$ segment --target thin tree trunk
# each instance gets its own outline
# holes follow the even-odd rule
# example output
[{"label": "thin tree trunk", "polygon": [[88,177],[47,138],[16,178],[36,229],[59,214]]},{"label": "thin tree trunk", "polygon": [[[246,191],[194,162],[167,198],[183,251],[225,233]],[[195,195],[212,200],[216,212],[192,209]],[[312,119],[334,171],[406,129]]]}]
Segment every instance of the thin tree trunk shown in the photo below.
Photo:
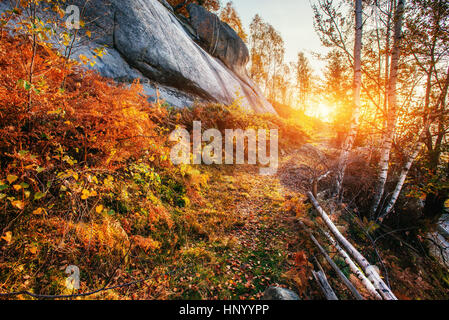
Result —
[{"label": "thin tree trunk", "polygon": [[[434,115],[427,112],[427,108],[425,106],[424,112],[426,115],[426,124],[424,125],[422,133],[419,136],[418,141],[414,150],[410,156],[403,169],[399,177],[398,182],[391,198],[386,207],[378,219],[381,223],[388,215],[393,209],[401,192],[409,171],[412,165],[423,148],[425,144],[422,141],[429,130],[433,119]],[[441,113],[444,106],[449,88],[449,68],[448,72],[443,90],[439,99],[436,110],[439,114],[440,111]],[[429,100],[426,104],[429,105],[430,103],[430,94],[428,94]],[[428,92],[430,93],[430,88],[428,88]]]},{"label": "thin tree trunk", "polygon": [[[419,154],[423,148],[424,144],[423,142],[419,141],[416,146],[414,150],[410,156],[400,174],[398,182],[392,195],[390,200],[385,208],[381,214],[378,218],[378,221],[382,223],[388,214],[392,211],[401,192],[409,171],[412,165]],[[419,139],[421,141],[421,135]]]},{"label": "thin tree trunk", "polygon": [[33,84],[34,70],[35,60],[37,52],[37,47],[36,24],[36,16],[37,6],[36,2],[33,2],[33,5],[30,4],[31,15],[30,19],[32,24],[32,54],[29,69],[29,73],[28,78],[30,89],[29,87],[28,94],[28,112],[30,112],[32,107],[32,102]]},{"label": "thin tree trunk", "polygon": [[[385,79],[384,88],[385,92],[384,97],[384,105],[383,103],[384,109],[384,117],[388,112],[388,97],[387,93],[388,91],[388,87],[390,72],[389,74],[390,68],[390,49],[391,27],[391,17],[393,10],[394,4],[390,0],[389,5],[388,12],[386,36],[385,57]],[[384,123],[383,130],[385,130],[387,126],[385,120]]]},{"label": "thin tree trunk", "polygon": [[308,196],[315,208],[318,212],[325,223],[334,235],[336,239],[346,250],[355,260],[362,269],[368,278],[373,284],[380,294],[385,300],[397,300],[396,296],[393,293],[390,288],[386,285],[377,272],[374,266],[371,265],[355,248],[340,232],[320,205],[309,191]]},{"label": "thin tree trunk", "polygon": [[370,212],[372,220],[374,218],[384,193],[386,183],[388,175],[390,156],[394,135],[396,130],[397,116],[397,85],[399,61],[401,53],[401,49],[400,46],[402,38],[402,24],[405,6],[405,0],[399,0],[394,19],[394,40],[392,53],[390,77],[388,88],[388,103],[387,128],[381,151],[381,155],[379,165],[379,173],[377,182],[374,191],[373,201]]},{"label": "thin tree trunk", "polygon": [[360,111],[361,103],[360,99],[362,82],[361,75],[361,56],[362,46],[363,24],[363,9],[362,0],[356,0],[355,14],[356,32],[354,50],[354,72],[353,95],[353,102],[354,104],[350,130],[343,146],[339,161],[336,177],[336,197],[341,198],[344,176],[348,161],[349,155],[354,143],[357,133],[359,125]]}]

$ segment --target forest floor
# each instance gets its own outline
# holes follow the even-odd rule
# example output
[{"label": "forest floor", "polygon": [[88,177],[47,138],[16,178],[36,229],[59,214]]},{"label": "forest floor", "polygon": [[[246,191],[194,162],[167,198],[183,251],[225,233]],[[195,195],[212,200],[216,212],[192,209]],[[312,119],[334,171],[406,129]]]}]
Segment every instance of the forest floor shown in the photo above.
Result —
[{"label": "forest floor", "polygon": [[[144,282],[114,290],[104,291],[89,297],[89,299],[191,299],[259,300],[268,286],[280,286],[293,290],[304,300],[324,299],[313,278],[314,261],[319,261],[325,270],[331,284],[340,299],[353,299],[350,292],[341,283],[311,242],[307,234],[298,224],[298,218],[314,231],[315,235],[341,269],[356,285],[362,295],[368,298],[366,291],[342,260],[319,232],[320,222],[304,195],[311,189],[311,179],[326,172],[336,153],[322,138],[315,144],[305,144],[299,149],[288,153],[283,152],[277,174],[272,176],[259,175],[259,168],[254,166],[198,166],[194,168],[208,177],[208,182],[201,190],[202,200],[180,209],[178,213],[189,227],[176,233],[176,237],[183,237],[181,246],[164,255],[152,254],[146,260],[135,260],[125,268],[117,269],[111,279],[110,286],[131,282],[137,279],[148,278]],[[366,236],[366,227],[357,216],[335,208],[322,196],[320,200],[342,232],[380,271],[399,299],[449,299],[449,273],[432,259],[417,249],[409,249],[410,244],[405,240],[377,234],[369,234],[376,239],[375,243]]]},{"label": "forest floor", "polygon": [[291,157],[286,157],[276,176],[260,176],[258,167],[250,166],[239,166],[223,168],[207,168],[210,179],[208,189],[205,194],[206,208],[197,208],[212,216],[208,229],[208,218],[199,219],[204,227],[204,241],[193,243],[183,251],[182,259],[178,260],[179,268],[176,277],[172,279],[172,284],[178,286],[179,293],[173,292],[170,298],[233,299],[260,299],[265,289],[270,285],[292,288],[296,291],[301,291],[302,298],[311,298],[320,294],[314,289],[307,286],[311,266],[308,262],[303,242],[302,231],[296,221],[296,213],[287,205],[289,201],[303,199],[304,190],[294,188],[295,182],[287,179],[291,170]]},{"label": "forest floor", "polygon": [[[324,173],[329,154],[324,155],[323,150],[329,150],[322,141],[314,146],[309,144],[296,151],[282,157],[278,174],[273,176],[260,176],[256,167],[247,166],[204,168],[210,176],[209,186],[204,195],[205,206],[196,208],[204,237],[200,240],[192,238],[181,251],[172,270],[168,298],[175,299],[260,299],[268,286],[281,286],[294,290],[304,300],[324,299],[312,276],[313,265],[311,261],[316,257],[326,270],[331,284],[341,299],[352,299],[350,292],[338,280],[335,274],[326,264],[297,222],[298,217],[313,228],[315,223],[311,206],[306,203],[305,193],[311,189],[310,178]],[[345,216],[337,210],[332,218],[354,243],[379,269],[399,299],[447,299],[449,295],[449,281],[448,272],[429,257],[407,249],[407,241],[396,238],[391,241],[385,236],[374,244],[364,235],[363,224],[354,216]],[[345,264],[321,236],[322,243],[346,275],[357,284],[357,288],[365,298],[370,298],[363,287]]]}]

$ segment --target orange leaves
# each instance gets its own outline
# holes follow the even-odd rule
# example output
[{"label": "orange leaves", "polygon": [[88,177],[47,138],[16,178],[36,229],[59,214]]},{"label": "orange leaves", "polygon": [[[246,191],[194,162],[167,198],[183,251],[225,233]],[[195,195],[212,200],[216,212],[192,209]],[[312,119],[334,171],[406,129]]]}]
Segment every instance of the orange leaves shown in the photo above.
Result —
[{"label": "orange leaves", "polygon": [[295,254],[295,264],[298,268],[299,267],[306,265],[308,262],[306,254],[304,251],[300,251]]},{"label": "orange leaves", "polygon": [[8,243],[6,244],[10,244],[12,240],[12,232],[8,231],[9,232],[6,232],[4,236],[0,239],[2,239]]},{"label": "orange leaves", "polygon": [[23,210],[25,206],[25,203],[23,201],[17,200],[15,200],[10,203],[15,207],[20,210]]},{"label": "orange leaves", "polygon": [[[70,62],[66,61],[47,47],[38,47],[35,62],[35,69],[40,71],[35,74],[32,86],[27,83],[27,67],[22,67],[30,58],[32,53],[29,41],[4,35],[4,39],[0,44],[0,63],[3,71],[0,75],[0,121],[9,125],[0,127],[0,144],[11,149],[5,151],[12,154],[12,148],[22,141],[33,140],[28,149],[32,153],[39,154],[44,151],[43,158],[53,150],[47,144],[60,145],[66,153],[75,150],[75,160],[79,161],[118,167],[129,158],[137,158],[147,150],[157,153],[164,151],[159,147],[165,139],[153,133],[157,126],[151,119],[160,119],[165,117],[161,108],[152,108],[144,94],[142,86],[136,82],[130,86],[118,85],[92,72],[78,69]],[[16,128],[22,128],[24,123],[28,123],[32,132],[25,132]],[[29,94],[33,95],[32,110],[27,111]],[[95,55],[104,55],[104,49],[95,49]],[[66,76],[65,87],[61,88],[65,74]]]},{"label": "orange leaves", "polygon": [[154,251],[160,248],[161,247],[161,243],[152,239],[148,237],[147,238],[140,236],[134,236],[133,238],[135,246],[142,249],[146,252]]},{"label": "orange leaves", "polygon": [[17,180],[18,178],[17,176],[13,175],[8,175],[7,177],[7,181],[11,184]]},{"label": "orange leaves", "polygon": [[43,208],[39,208],[33,211],[34,216],[35,215],[40,215],[46,213],[46,210]]}]

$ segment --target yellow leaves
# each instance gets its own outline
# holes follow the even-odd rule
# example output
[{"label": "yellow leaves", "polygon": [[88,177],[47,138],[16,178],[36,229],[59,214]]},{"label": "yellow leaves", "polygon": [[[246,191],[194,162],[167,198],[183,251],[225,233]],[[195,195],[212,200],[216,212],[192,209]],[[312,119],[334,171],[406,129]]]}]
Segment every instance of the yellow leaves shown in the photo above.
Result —
[{"label": "yellow leaves", "polygon": [[94,175],[90,175],[90,173],[87,177],[88,182],[92,183],[97,184],[99,183],[98,178]]},{"label": "yellow leaves", "polygon": [[[88,59],[84,54],[80,54],[79,57],[80,60],[85,64],[87,63]],[[86,60],[86,63],[85,62]]]},{"label": "yellow leaves", "polygon": [[91,31],[87,30],[86,33],[86,34],[90,39],[92,36],[92,35]]},{"label": "yellow leaves", "polygon": [[107,175],[109,176],[104,180],[104,186],[109,188],[110,186],[111,188],[114,181],[114,177],[110,176],[112,175]]},{"label": "yellow leaves", "polygon": [[96,213],[100,214],[103,210],[104,209],[103,205],[98,205],[96,208]]},{"label": "yellow leaves", "polygon": [[13,185],[13,187],[16,191],[20,191],[22,188],[22,186],[20,185],[15,184],[17,185]]},{"label": "yellow leaves", "polygon": [[94,190],[83,189],[82,192],[82,194],[81,199],[83,200],[87,200],[88,198],[97,196],[97,192]]},{"label": "yellow leaves", "polygon": [[40,215],[46,213],[46,210],[43,208],[39,208],[33,211],[34,216],[35,215]]},{"label": "yellow leaves", "polygon": [[17,176],[13,175],[8,175],[7,177],[7,181],[11,184],[17,180],[18,178]]},{"label": "yellow leaves", "polygon": [[82,193],[81,199],[85,200],[89,198],[90,192],[89,190],[85,189],[84,190],[83,188]]},{"label": "yellow leaves", "polygon": [[36,194],[35,192],[34,199],[35,200],[39,200],[45,197],[46,195],[45,193],[41,192],[37,192]]},{"label": "yellow leaves", "polygon": [[96,48],[95,47],[94,52],[97,58],[98,57],[102,57],[105,53],[106,52],[105,48]]},{"label": "yellow leaves", "polygon": [[106,162],[106,164],[109,164],[117,152],[118,151],[114,148],[113,148],[110,153],[110,155]]},{"label": "yellow leaves", "polygon": [[32,254],[36,254],[38,249],[36,246],[33,246],[29,248],[28,251]]},{"label": "yellow leaves", "polygon": [[19,200],[14,200],[16,201],[12,201],[11,204],[15,207],[21,210],[23,210],[25,206],[25,203],[24,202]]},{"label": "yellow leaves", "polygon": [[60,108],[59,108],[56,110],[48,111],[47,114],[50,115],[58,115],[62,113],[64,111]]},{"label": "yellow leaves", "polygon": [[8,243],[6,244],[10,244],[12,240],[12,233],[13,232],[9,231],[5,233],[5,237],[4,235],[1,239],[5,240]]},{"label": "yellow leaves", "polygon": [[114,177],[109,175],[104,181],[104,183],[105,185],[110,183],[114,182]]}]

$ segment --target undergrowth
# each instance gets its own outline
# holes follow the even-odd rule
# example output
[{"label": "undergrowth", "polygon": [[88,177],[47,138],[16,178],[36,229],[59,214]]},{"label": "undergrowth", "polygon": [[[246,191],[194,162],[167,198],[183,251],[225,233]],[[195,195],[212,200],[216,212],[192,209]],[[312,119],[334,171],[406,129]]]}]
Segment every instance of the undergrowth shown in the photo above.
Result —
[{"label": "undergrowth", "polygon": [[[256,284],[235,281],[228,273],[219,273],[232,258],[229,249],[238,246],[238,242],[228,234],[242,223],[232,209],[233,198],[217,191],[210,183],[211,176],[220,182],[221,176],[214,167],[173,166],[169,159],[168,133],[177,126],[189,127],[193,120],[202,120],[204,128],[252,128],[279,129],[283,148],[294,148],[307,140],[307,135],[296,122],[269,115],[250,115],[238,109],[238,104],[228,107],[217,105],[198,105],[190,109],[177,110],[162,108],[162,103],[150,104],[138,82],[128,86],[117,84],[81,67],[73,61],[66,63],[58,53],[44,46],[38,45],[34,61],[36,70],[32,86],[25,80],[33,49],[27,36],[12,37],[3,32],[0,44],[0,165],[0,292],[28,291],[39,294],[53,295],[75,293],[65,286],[67,265],[77,265],[81,271],[81,287],[77,292],[88,292],[99,288],[147,278],[138,295],[135,286],[99,293],[104,298],[211,298],[217,295],[222,298],[237,298],[241,295],[253,296],[264,288],[260,267],[255,267]],[[283,258],[271,260],[261,248],[253,252],[245,252],[246,256],[256,255],[258,260],[275,273]],[[206,293],[201,279],[212,281],[214,289]],[[184,288],[183,279],[197,278]],[[238,290],[222,290],[225,283]],[[23,294],[15,298],[30,298]]]}]

